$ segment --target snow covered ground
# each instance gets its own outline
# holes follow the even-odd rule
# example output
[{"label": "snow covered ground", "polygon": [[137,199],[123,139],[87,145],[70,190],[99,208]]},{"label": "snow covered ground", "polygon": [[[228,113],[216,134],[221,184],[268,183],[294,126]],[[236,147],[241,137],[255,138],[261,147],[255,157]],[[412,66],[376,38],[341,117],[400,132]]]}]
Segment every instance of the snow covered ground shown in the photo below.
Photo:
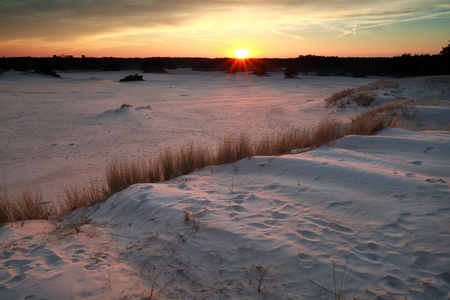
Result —
[{"label": "snow covered ground", "polygon": [[[0,183],[9,191],[26,186],[33,186],[42,190],[45,195],[54,196],[61,195],[64,186],[86,182],[103,175],[103,169],[107,161],[114,158],[152,155],[167,147],[177,149],[192,141],[205,143],[214,148],[226,134],[239,134],[242,130],[257,138],[266,133],[272,133],[293,127],[313,126],[332,110],[324,108],[323,99],[340,90],[373,82],[378,78],[362,78],[306,76],[299,80],[284,79],[282,73],[274,73],[269,77],[262,77],[228,74],[221,72],[197,72],[185,69],[171,70],[169,74],[144,74],[144,82],[118,82],[125,76],[139,71],[103,72],[61,72],[62,79],[32,73],[8,72],[0,75],[0,169]],[[131,108],[120,111],[121,104],[130,104]]]},{"label": "snow covered ground", "polygon": [[[450,292],[450,131],[415,131],[388,127],[375,136],[348,136],[309,152],[273,157],[256,157],[228,165],[208,167],[164,183],[135,185],[113,196],[105,202],[50,221],[33,221],[0,227],[0,299],[112,299],[129,298],[224,299],[333,299],[345,274],[342,290],[348,298],[449,299]],[[119,79],[133,72],[86,73],[78,72],[62,73],[64,79],[53,79],[34,74],[7,73],[0,75],[1,107],[1,184],[11,189],[30,182],[40,186],[45,193],[58,195],[64,182],[81,180],[99,173],[107,160],[119,155],[134,157],[150,155],[165,147],[183,145],[192,140],[200,140],[214,147],[225,133],[245,130],[255,137],[293,127],[310,127],[326,117],[346,119],[362,110],[349,107],[344,110],[325,108],[323,99],[335,92],[373,82],[378,79],[307,76],[297,80],[282,79],[282,73],[263,78],[174,70],[172,74],[144,74],[145,82],[117,83]],[[391,80],[381,89],[370,92],[378,95],[375,104],[397,101],[439,101],[443,106],[415,107],[403,113],[414,126],[449,124],[450,76],[434,77]],[[124,111],[115,111],[124,103],[134,106]]]}]

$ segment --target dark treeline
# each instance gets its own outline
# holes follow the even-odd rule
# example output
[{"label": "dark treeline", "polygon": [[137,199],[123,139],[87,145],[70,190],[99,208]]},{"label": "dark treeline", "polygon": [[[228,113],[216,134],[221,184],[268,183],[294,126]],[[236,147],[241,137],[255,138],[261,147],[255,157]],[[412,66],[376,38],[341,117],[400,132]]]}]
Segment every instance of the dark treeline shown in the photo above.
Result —
[{"label": "dark treeline", "polygon": [[99,70],[108,71],[131,70],[141,70],[145,72],[156,72],[163,73],[170,69],[189,68],[199,71],[238,71],[249,70],[258,75],[266,75],[266,71],[286,71],[287,77],[293,77],[300,73],[304,74],[362,76],[392,76],[396,77],[433,75],[440,74],[450,74],[450,54],[447,46],[437,55],[414,55],[406,54],[399,56],[388,58],[377,57],[373,58],[346,58],[309,55],[292,58],[259,58],[245,60],[245,67],[236,67],[236,60],[228,58],[173,58],[166,57],[144,58],[120,58],[108,57],[100,58],[64,56],[58,56],[37,58],[33,57],[6,57],[0,58],[0,70],[32,71],[57,76],[56,71],[73,70]]}]

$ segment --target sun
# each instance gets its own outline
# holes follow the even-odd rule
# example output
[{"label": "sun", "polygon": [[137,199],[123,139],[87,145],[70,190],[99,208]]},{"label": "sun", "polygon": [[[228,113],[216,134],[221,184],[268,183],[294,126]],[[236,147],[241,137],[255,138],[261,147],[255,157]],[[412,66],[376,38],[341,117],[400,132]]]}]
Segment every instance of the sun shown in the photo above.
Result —
[{"label": "sun", "polygon": [[248,56],[250,52],[248,50],[244,49],[241,48],[241,49],[234,50],[236,51],[234,52],[237,57],[242,59]]}]

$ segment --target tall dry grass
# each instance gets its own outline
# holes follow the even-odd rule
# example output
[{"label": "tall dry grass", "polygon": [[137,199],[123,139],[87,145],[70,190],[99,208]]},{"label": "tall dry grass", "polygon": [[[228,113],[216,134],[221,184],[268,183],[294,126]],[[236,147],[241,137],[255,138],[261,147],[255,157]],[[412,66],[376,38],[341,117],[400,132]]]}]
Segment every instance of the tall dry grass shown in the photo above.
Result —
[{"label": "tall dry grass", "polygon": [[88,207],[101,202],[105,201],[112,193],[107,187],[105,182],[100,182],[96,183],[92,182],[82,187],[71,186],[65,189],[65,194],[62,201],[58,203],[57,211],[61,214],[65,214],[69,212],[78,208],[84,207]]},{"label": "tall dry grass", "polygon": [[353,94],[355,91],[355,89],[353,88],[348,88],[350,89],[343,90],[339,92],[335,93],[329,97],[325,99],[326,105],[333,105],[337,103],[340,100],[344,98],[349,95]]},{"label": "tall dry grass", "polygon": [[282,132],[276,135],[269,136],[269,135],[264,136],[261,140],[253,145],[254,156],[263,156],[280,155],[288,153],[295,149],[300,149],[307,148],[311,146],[310,138],[311,134],[311,130],[305,129],[293,129]]},{"label": "tall dry grass", "polygon": [[121,160],[114,160],[108,163],[105,172],[105,176],[107,188],[110,194],[126,189],[129,186],[136,183],[145,183],[149,175],[147,171],[149,166],[149,162],[138,160],[123,159]]},{"label": "tall dry grass", "polygon": [[244,158],[248,158],[253,156],[253,150],[250,137],[244,133],[242,133],[236,138],[229,135],[224,138],[219,144],[219,146],[215,154],[212,155],[211,165],[225,164],[234,162]]},{"label": "tall dry grass", "polygon": [[350,124],[344,125],[337,121],[326,119],[314,128],[310,129],[289,130],[272,136],[264,136],[260,141],[252,142],[250,137],[244,133],[236,137],[229,135],[220,142],[215,152],[203,145],[192,143],[177,150],[167,149],[155,157],[144,159],[130,159],[114,160],[108,163],[104,175],[104,180],[81,187],[73,187],[66,189],[64,198],[58,205],[48,206],[43,205],[42,194],[32,192],[25,190],[20,196],[11,198],[4,193],[0,193],[0,224],[13,221],[49,218],[57,214],[65,214],[77,208],[90,206],[104,201],[113,194],[123,190],[134,184],[145,183],[163,182],[191,172],[196,169],[200,169],[209,165],[217,165],[236,162],[241,159],[256,156],[268,156],[285,154],[300,149],[311,149],[321,146],[348,134],[357,135],[369,135],[395,123],[395,117],[389,116],[384,112],[401,107],[405,104],[392,104],[370,110],[354,118]]},{"label": "tall dry grass", "polygon": [[399,86],[399,83],[391,79],[382,79],[365,85],[364,85],[357,88],[356,90],[360,92],[363,91],[372,91],[382,89],[391,88],[395,88]]},{"label": "tall dry grass", "polygon": [[48,219],[54,212],[51,207],[43,203],[43,197],[41,192],[33,192],[29,189],[24,189],[21,194],[12,196],[8,195],[5,190],[0,190],[0,224],[11,222],[34,219]]},{"label": "tall dry grass", "polygon": [[353,120],[364,117],[378,115],[376,114],[381,114],[387,112],[393,112],[399,109],[404,109],[409,106],[414,105],[414,101],[407,101],[401,102],[397,101],[395,102],[389,103],[382,105],[380,105],[363,112],[354,118]]},{"label": "tall dry grass", "polygon": [[311,138],[310,143],[311,143],[310,147],[317,147],[325,144],[331,141],[342,137],[345,135],[345,131],[343,127],[339,121],[333,120],[329,120],[327,119],[319,124],[316,129],[312,131]]},{"label": "tall dry grass", "polygon": [[357,118],[350,123],[345,133],[347,135],[372,135],[386,127],[390,125],[393,119],[386,115],[370,116],[366,116]]},{"label": "tall dry grass", "polygon": [[[399,83],[387,79],[383,79],[366,85],[361,86],[357,88],[351,88],[337,92],[325,99],[326,105],[327,107],[331,105],[339,105],[339,108],[345,108],[347,104],[354,103],[358,106],[363,107],[369,107],[376,98],[376,95],[367,92],[373,91],[381,89],[391,88],[395,88],[399,86]],[[345,103],[343,99],[347,97],[347,101]]]}]

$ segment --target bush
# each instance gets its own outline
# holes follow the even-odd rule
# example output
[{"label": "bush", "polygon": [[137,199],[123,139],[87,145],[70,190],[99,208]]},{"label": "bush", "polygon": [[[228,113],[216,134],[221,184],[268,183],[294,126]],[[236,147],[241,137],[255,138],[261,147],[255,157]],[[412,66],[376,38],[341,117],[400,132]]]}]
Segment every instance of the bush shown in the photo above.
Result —
[{"label": "bush", "polygon": [[120,82],[129,81],[144,81],[143,76],[144,75],[135,74],[134,75],[130,75],[123,77],[125,78],[120,79]]}]

